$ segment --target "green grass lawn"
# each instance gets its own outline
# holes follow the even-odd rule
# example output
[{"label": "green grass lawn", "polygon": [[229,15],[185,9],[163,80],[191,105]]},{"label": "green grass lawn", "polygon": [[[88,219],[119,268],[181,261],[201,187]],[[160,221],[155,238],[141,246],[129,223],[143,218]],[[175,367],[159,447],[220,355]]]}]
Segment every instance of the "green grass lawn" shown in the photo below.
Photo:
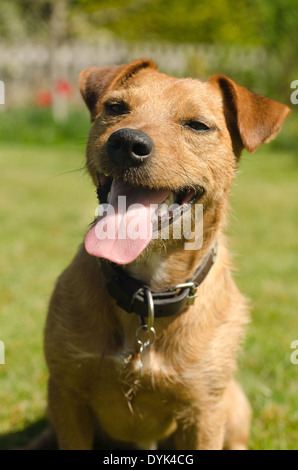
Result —
[{"label": "green grass lawn", "polygon": [[[72,257],[83,237],[93,216],[96,203],[95,192],[84,170],[84,137],[68,144],[50,142],[46,145],[33,143],[9,143],[0,145],[1,196],[0,201],[0,242],[1,246],[0,269],[1,274],[0,293],[1,304],[0,323],[0,340],[4,341],[6,349],[6,364],[0,366],[0,450],[25,443],[36,430],[45,413],[47,371],[43,357],[42,338],[48,300],[56,278]],[[298,449],[298,366],[291,363],[291,342],[298,338],[298,291],[297,287],[298,217],[298,156],[291,152],[268,146],[252,155],[244,154],[232,196],[229,228],[230,246],[237,269],[235,275],[238,285],[251,302],[252,321],[248,328],[244,349],[240,357],[238,377],[250,399],[254,412],[250,448],[255,449]]]}]

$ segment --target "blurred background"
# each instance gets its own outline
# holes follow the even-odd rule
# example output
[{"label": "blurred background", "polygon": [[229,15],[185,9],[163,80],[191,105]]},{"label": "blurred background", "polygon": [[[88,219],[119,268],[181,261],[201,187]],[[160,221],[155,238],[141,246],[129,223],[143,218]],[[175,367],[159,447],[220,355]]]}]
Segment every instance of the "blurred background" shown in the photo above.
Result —
[{"label": "blurred background", "polygon": [[[298,76],[297,52],[295,46],[298,42],[298,14],[296,0],[224,0],[220,2],[213,0],[184,1],[172,0],[13,0],[0,0],[0,76],[5,85],[6,106],[1,106],[1,111],[8,110],[1,138],[17,138],[14,132],[15,120],[23,119],[30,125],[37,115],[45,117],[50,109],[55,122],[64,123],[69,119],[69,108],[81,106],[77,83],[78,72],[91,64],[109,65],[122,63],[142,57],[149,57],[156,61],[162,71],[179,76],[191,76],[205,79],[213,73],[219,72],[231,76],[236,80],[255,91],[289,103],[290,97],[290,85]],[[23,140],[31,137],[30,130],[24,128],[18,138]],[[25,107],[26,111],[16,117],[12,110]]]},{"label": "blurred background", "polygon": [[298,440],[298,366],[291,363],[291,343],[298,338],[297,294],[298,200],[297,112],[291,101],[292,82],[298,79],[298,0],[159,0],[0,0],[0,79],[5,85],[5,104],[0,104],[0,247],[0,340],[5,344],[5,364],[0,364],[0,449],[26,444],[45,424],[47,370],[43,359],[42,338],[48,300],[57,276],[70,260],[93,218],[97,200],[84,168],[84,151],[90,120],[78,91],[77,78],[80,71],[91,65],[113,65],[144,57],[153,59],[162,71],[179,77],[190,76],[205,79],[213,73],[222,73],[254,91],[286,103],[293,111],[277,139],[251,156],[244,151],[232,197],[229,232],[231,250],[238,270],[235,274],[238,285],[251,301],[252,320],[240,359],[239,378],[253,406],[254,416],[250,446],[255,449],[296,449]]}]

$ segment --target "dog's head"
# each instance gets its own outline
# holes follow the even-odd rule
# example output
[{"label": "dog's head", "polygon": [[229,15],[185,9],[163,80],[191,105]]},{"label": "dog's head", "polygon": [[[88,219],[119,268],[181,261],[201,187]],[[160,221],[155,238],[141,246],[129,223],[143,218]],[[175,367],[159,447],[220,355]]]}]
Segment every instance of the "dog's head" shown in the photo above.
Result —
[{"label": "dog's head", "polygon": [[[177,79],[158,72],[155,64],[149,60],[139,60],[125,65],[106,67],[91,67],[81,72],[79,79],[81,93],[90,111],[93,124],[87,146],[87,167],[98,190],[99,199],[106,216],[98,219],[86,236],[86,249],[92,255],[107,258],[120,264],[130,263],[153,246],[174,246],[185,238],[182,230],[179,242],[173,237],[173,228],[185,215],[191,219],[191,234],[195,220],[195,205],[201,204],[204,211],[204,237],[210,240],[218,229],[226,210],[228,194],[232,183],[240,154],[243,148],[253,153],[262,143],[271,141],[277,134],[290,111],[288,107],[278,102],[253,93],[224,76],[213,76],[206,82],[190,79]],[[165,226],[171,227],[167,232],[169,240],[161,243],[154,234],[163,232]]]}]

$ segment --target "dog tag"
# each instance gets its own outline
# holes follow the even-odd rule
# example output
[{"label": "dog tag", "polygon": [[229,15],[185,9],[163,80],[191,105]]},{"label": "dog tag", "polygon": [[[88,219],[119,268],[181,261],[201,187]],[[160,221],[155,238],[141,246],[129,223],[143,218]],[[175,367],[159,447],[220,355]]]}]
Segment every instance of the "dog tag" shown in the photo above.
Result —
[{"label": "dog tag", "polygon": [[144,370],[150,368],[150,347],[154,342],[156,338],[156,333],[154,327],[154,304],[152,294],[149,288],[144,288],[147,299],[148,311],[147,320],[147,324],[143,324],[137,329],[136,333],[136,337],[137,341],[140,346],[139,352],[140,354],[140,375],[143,376]]},{"label": "dog tag", "polygon": [[156,333],[154,327],[152,327],[149,329],[147,325],[143,325],[138,328],[136,333],[136,337],[137,341],[140,346],[139,352],[140,356],[140,363],[139,367],[140,375],[143,376],[144,370],[150,368],[150,347],[154,342],[156,337]]},{"label": "dog tag", "polygon": [[139,364],[140,375],[143,376],[144,374],[144,370],[148,369],[150,366],[150,346],[149,344],[145,344],[140,347],[140,366]]}]

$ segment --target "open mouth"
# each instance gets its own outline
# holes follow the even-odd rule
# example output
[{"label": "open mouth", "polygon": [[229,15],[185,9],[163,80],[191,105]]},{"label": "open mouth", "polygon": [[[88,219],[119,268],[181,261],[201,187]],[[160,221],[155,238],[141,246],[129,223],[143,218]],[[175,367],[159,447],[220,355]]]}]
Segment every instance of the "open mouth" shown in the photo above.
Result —
[{"label": "open mouth", "polygon": [[[173,191],[169,189],[156,189],[156,193],[163,191],[166,198],[160,203],[158,205],[152,216],[153,231],[161,229],[166,224],[171,224],[185,212],[191,209],[191,206],[197,202],[202,196],[205,189],[198,185],[195,189],[190,187],[184,187]],[[103,174],[99,176],[99,184],[97,188],[97,193],[99,204],[105,203],[109,204],[111,200],[111,191],[114,179]],[[155,190],[148,186],[140,186],[133,188],[140,193],[151,193]]]},{"label": "open mouth", "polygon": [[114,178],[101,174],[98,179],[99,183],[97,190],[98,199],[100,203],[96,221],[87,234],[85,240],[85,246],[88,253],[99,258],[105,258],[119,264],[127,264],[135,260],[148,245],[155,234],[164,227],[171,224],[184,213],[190,210],[193,204],[200,199],[205,190],[201,187],[193,188],[186,187],[173,191],[167,188],[154,188],[147,186],[134,186],[119,178]]}]

